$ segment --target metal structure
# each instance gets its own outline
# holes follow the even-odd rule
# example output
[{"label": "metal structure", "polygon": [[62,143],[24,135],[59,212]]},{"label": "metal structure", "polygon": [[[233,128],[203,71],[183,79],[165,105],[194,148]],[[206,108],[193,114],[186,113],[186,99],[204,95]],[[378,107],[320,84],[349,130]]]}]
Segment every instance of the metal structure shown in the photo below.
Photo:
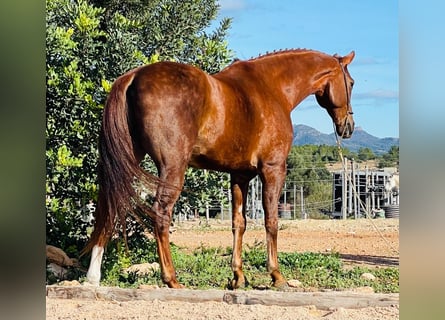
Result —
[{"label": "metal structure", "polygon": [[[344,158],[343,169],[332,173],[332,198],[327,201],[316,203],[308,203],[304,196],[302,182],[291,182],[284,186],[278,209],[280,219],[307,219],[309,211],[319,206],[321,214],[326,214],[333,218],[363,218],[369,214],[371,218],[378,217],[399,218],[399,190],[387,190],[385,186],[394,174],[398,174],[395,168],[375,169],[359,169],[359,164],[353,160]],[[247,203],[247,216],[260,224],[264,218],[264,211],[262,205],[262,183],[258,176],[250,181]],[[220,191],[227,196],[227,202],[221,202],[211,199],[205,208],[206,218],[231,219],[231,198],[230,189]],[[200,217],[195,208],[193,215],[185,216],[178,215],[179,221]]]},{"label": "metal structure", "polygon": [[341,201],[334,201],[334,206],[330,216],[345,219],[349,217],[359,218],[364,217],[369,214],[373,217],[385,210],[386,217],[398,217],[399,195],[399,191],[390,190],[386,190],[385,186],[397,171],[393,168],[375,170],[359,170],[358,165],[353,159],[349,160],[345,157],[343,165],[343,171],[333,172],[333,199],[341,199]]}]

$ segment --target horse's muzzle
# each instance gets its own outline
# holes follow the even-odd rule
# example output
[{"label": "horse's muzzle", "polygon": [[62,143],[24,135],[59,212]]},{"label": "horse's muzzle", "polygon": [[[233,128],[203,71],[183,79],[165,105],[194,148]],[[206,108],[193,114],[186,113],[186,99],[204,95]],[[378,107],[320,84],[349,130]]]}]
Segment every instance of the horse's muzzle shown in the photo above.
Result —
[{"label": "horse's muzzle", "polygon": [[344,122],[340,125],[336,125],[336,130],[338,135],[341,137],[346,139],[351,137],[354,130],[354,122],[351,115],[349,115]]}]

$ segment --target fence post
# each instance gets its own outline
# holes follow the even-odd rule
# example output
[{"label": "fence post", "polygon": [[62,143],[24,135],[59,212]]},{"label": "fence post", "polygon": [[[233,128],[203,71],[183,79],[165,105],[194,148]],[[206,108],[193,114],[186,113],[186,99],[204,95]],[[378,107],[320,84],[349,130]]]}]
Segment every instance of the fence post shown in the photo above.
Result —
[{"label": "fence post", "polygon": [[232,217],[232,198],[231,187],[228,187],[228,199],[229,207],[228,205],[229,216]]},{"label": "fence post", "polygon": [[346,157],[345,156],[343,165],[342,188],[342,215],[343,219],[346,219],[347,217],[347,172],[347,165],[348,161]]},{"label": "fence post", "polygon": [[354,194],[355,205],[355,209],[357,218],[360,218],[360,205],[361,197],[360,199],[361,194],[360,187],[360,177],[359,164],[357,163],[355,163],[355,170],[356,176],[354,185],[355,185],[356,194]]},{"label": "fence post", "polygon": [[251,189],[251,218],[257,220],[256,217],[256,187],[255,189],[256,176],[255,179],[250,183]]},{"label": "fence post", "polygon": [[356,194],[357,190],[356,171],[356,166],[354,158],[352,158],[351,161],[351,170],[352,184],[350,189],[351,191],[350,196],[351,194],[351,208],[353,209],[354,215],[354,219],[358,219],[357,208]]},{"label": "fence post", "polygon": [[225,220],[224,219],[224,205],[223,200],[221,200],[220,205],[221,214],[220,218],[221,216],[221,221]]},{"label": "fence post", "polygon": [[287,198],[287,184],[285,181],[283,190],[284,192],[284,203],[285,207],[284,210],[286,210]]},{"label": "fence post", "polygon": [[206,217],[207,225],[209,222],[209,205],[210,204],[206,203]]},{"label": "fence post", "polygon": [[306,219],[306,214],[304,208],[304,201],[303,186],[300,186],[300,203],[301,213],[301,217],[302,219]]},{"label": "fence post", "polygon": [[[351,215],[353,211],[352,204],[352,199],[353,201],[352,194],[352,175],[351,177],[352,172],[353,168],[351,167],[351,170],[348,170],[347,174],[348,178],[347,177],[348,195],[348,214]],[[352,166],[352,159],[351,161],[351,166]],[[348,171],[352,171],[350,172]]]}]

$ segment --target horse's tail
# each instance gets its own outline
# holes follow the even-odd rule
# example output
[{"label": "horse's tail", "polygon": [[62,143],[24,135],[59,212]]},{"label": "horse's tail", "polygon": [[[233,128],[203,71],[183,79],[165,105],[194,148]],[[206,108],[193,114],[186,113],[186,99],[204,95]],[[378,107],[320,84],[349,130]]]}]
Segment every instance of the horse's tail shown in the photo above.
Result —
[{"label": "horse's tail", "polygon": [[123,235],[126,239],[126,214],[130,212],[141,211],[150,219],[154,218],[152,210],[144,203],[139,194],[140,186],[155,183],[157,178],[145,172],[140,166],[138,160],[135,155],[132,137],[130,132],[131,126],[128,116],[127,89],[131,84],[136,73],[132,71],[121,76],[114,82],[103,112],[102,125],[99,140],[99,152],[98,175],[99,190],[98,201],[95,213],[95,220],[94,229],[86,246],[82,251],[82,255],[88,252],[96,245],[104,246],[112,235],[118,225],[122,226]]}]

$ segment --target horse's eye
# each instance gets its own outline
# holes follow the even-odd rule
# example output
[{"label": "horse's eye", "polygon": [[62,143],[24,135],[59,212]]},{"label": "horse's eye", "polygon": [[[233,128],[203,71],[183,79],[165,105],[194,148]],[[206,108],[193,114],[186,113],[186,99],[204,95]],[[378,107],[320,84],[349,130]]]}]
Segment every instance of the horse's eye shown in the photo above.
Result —
[{"label": "horse's eye", "polygon": [[351,81],[350,86],[351,84],[351,88],[353,88],[354,84],[354,81]]}]

